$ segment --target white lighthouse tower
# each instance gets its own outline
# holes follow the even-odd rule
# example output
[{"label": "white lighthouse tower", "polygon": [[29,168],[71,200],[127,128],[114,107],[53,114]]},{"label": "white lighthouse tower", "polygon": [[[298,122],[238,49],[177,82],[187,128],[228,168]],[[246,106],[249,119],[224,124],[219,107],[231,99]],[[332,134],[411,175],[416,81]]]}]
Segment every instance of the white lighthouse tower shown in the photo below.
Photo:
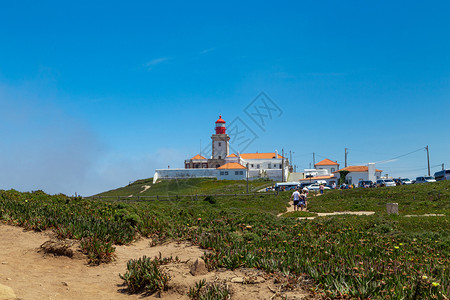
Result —
[{"label": "white lighthouse tower", "polygon": [[225,127],[226,122],[225,122],[220,115],[219,118],[215,123],[216,127],[215,128],[215,134],[211,135],[212,143],[212,158],[208,165],[215,168],[219,167],[225,163],[225,157],[227,157],[229,153],[229,143],[230,137],[226,133],[226,125]]}]

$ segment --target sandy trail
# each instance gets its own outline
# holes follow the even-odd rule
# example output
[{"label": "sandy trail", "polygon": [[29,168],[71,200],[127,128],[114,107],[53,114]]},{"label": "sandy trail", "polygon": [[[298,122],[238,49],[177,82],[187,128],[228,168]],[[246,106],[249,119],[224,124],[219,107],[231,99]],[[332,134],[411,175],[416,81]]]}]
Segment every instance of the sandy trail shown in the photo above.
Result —
[{"label": "sandy trail", "polygon": [[147,185],[142,186],[143,188],[143,190],[139,192],[142,193],[149,189],[151,186]]},{"label": "sandy trail", "polygon": [[[19,227],[7,225],[0,223],[0,284],[11,287],[15,292],[18,298],[23,300],[48,299],[143,299],[144,294],[130,295],[122,291],[124,287],[119,275],[126,273],[126,265],[129,259],[136,259],[143,256],[154,257],[161,253],[163,257],[178,256],[182,263],[174,263],[163,267],[171,274],[170,290],[161,294],[161,299],[189,299],[186,295],[190,287],[202,279],[212,282],[216,280],[227,281],[233,293],[232,299],[268,299],[275,295],[272,291],[278,291],[281,286],[273,283],[272,279],[260,271],[252,269],[243,269],[232,271],[220,270],[200,276],[192,276],[189,272],[190,265],[203,254],[204,250],[186,243],[172,243],[153,247],[149,246],[150,239],[142,239],[128,246],[116,246],[116,252],[117,258],[114,262],[93,267],[88,266],[85,259],[74,259],[41,254],[37,252],[40,246],[52,236],[52,232],[38,232],[26,231]],[[231,283],[231,279],[246,276],[257,276],[267,279],[257,284],[251,284]],[[293,291],[280,293],[288,299],[311,299],[310,295],[300,288]],[[156,298],[160,295],[156,294],[144,297],[150,299]]]}]

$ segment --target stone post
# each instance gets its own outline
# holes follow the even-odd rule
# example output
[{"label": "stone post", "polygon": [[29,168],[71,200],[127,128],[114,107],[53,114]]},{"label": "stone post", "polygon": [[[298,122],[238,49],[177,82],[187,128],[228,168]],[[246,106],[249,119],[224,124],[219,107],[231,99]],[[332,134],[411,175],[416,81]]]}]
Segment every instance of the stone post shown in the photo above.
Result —
[{"label": "stone post", "polygon": [[397,214],[398,216],[398,203],[387,203],[386,205],[388,215],[389,214]]}]

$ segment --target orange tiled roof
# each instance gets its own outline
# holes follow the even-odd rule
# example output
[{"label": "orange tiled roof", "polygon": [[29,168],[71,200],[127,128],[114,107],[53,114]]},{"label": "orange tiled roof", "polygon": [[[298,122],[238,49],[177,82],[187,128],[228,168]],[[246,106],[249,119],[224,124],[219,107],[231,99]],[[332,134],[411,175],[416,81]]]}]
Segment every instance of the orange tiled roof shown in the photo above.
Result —
[{"label": "orange tiled roof", "polygon": [[314,180],[329,179],[335,178],[335,176],[333,175],[329,175],[327,176],[319,176],[308,178],[298,180],[301,181],[305,181]]},{"label": "orange tiled roof", "polygon": [[332,165],[340,165],[336,162],[332,161],[329,159],[325,159],[315,164],[315,166],[319,166]]},{"label": "orange tiled roof", "polygon": [[217,168],[218,169],[246,169],[245,167],[238,163],[228,163],[226,164],[225,164]]},{"label": "orange tiled roof", "polygon": [[233,153],[227,156],[228,157],[237,157],[237,155]]},{"label": "orange tiled roof", "polygon": [[[275,157],[275,153],[273,152],[271,153],[244,153],[240,154],[240,157],[244,159],[274,159]],[[277,158],[279,159],[283,158],[279,153]]]},{"label": "orange tiled roof", "polygon": [[194,160],[201,160],[206,159],[206,158],[198,154],[196,155],[190,159]]},{"label": "orange tiled roof", "polygon": [[[368,166],[348,166],[348,167],[338,170],[332,173],[338,173],[339,171],[346,170],[350,172],[368,172]],[[382,172],[382,170],[377,169],[374,171],[378,172]]]}]

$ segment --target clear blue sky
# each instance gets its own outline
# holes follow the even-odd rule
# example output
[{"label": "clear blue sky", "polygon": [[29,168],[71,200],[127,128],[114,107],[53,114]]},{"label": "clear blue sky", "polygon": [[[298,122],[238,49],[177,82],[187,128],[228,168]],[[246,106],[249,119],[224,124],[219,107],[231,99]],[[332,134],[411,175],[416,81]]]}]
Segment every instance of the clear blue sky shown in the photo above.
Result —
[{"label": "clear blue sky", "polygon": [[[325,157],[344,162],[344,148],[349,148],[348,161],[350,165],[380,162],[377,167],[390,175],[415,177],[426,173],[426,151],[422,150],[396,159],[391,159],[429,145],[432,173],[440,169],[437,165],[444,163],[450,169],[450,1],[290,1],[225,2],[218,5],[210,2],[90,1],[2,1],[0,5],[0,189],[15,189],[23,191],[42,189],[47,192],[88,195],[125,185],[135,179],[153,177],[154,168],[183,167],[183,161],[199,152],[201,140],[203,148],[209,145],[214,123],[220,113],[229,124],[238,118],[252,130],[257,138],[245,148],[245,152],[293,151],[293,161],[300,169],[309,167],[314,151],[318,161]],[[265,92],[280,110],[260,128],[244,111],[261,92]]]}]

